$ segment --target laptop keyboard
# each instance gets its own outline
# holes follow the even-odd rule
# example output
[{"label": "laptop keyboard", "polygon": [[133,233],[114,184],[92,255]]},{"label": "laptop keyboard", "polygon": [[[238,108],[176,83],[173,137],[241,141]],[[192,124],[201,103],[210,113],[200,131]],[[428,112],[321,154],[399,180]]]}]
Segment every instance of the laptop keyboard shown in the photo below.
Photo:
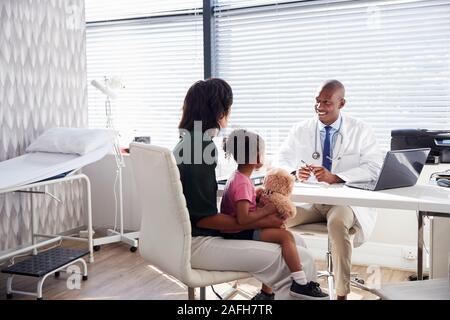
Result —
[{"label": "laptop keyboard", "polygon": [[346,184],[350,187],[352,187],[367,190],[373,190],[375,188],[376,184],[376,182],[371,182],[367,183],[352,183]]}]

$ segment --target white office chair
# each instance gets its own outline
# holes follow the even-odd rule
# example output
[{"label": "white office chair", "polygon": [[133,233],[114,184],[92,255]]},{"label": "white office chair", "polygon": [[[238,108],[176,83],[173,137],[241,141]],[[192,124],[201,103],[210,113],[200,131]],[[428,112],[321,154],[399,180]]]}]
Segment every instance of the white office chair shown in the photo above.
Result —
[{"label": "white office chair", "polygon": [[219,271],[194,269],[191,266],[191,226],[177,166],[171,151],[165,148],[139,143],[131,143],[130,151],[134,177],[139,195],[139,209],[142,215],[139,242],[139,251],[142,257],[164,272],[178,279],[188,287],[188,299],[195,300],[195,288],[200,286],[200,299],[205,299],[205,286],[228,282],[250,277],[250,274],[243,272]]},{"label": "white office chair", "polygon": [[[331,250],[331,242],[329,236],[327,239],[327,243],[326,259],[327,269],[322,271],[318,271],[317,278],[327,277],[328,291],[330,300],[335,300],[334,289],[334,278],[332,257]],[[328,235],[327,222],[321,222],[319,223],[315,223],[299,225],[293,226],[288,229],[291,231],[297,233],[301,235],[322,234]],[[356,274],[351,274],[351,284],[360,288],[366,289],[364,285],[364,281],[358,278]],[[350,228],[349,233],[352,235],[357,231],[353,228]]]},{"label": "white office chair", "polygon": [[450,300],[450,291],[449,280],[446,278],[441,278],[439,279],[423,280],[402,282],[400,283],[391,283],[382,285],[381,288],[370,290],[383,300]]},{"label": "white office chair", "polygon": [[449,278],[442,278],[427,280],[421,280],[396,283],[383,284],[378,288],[373,289],[372,292],[379,296],[383,300],[450,300],[450,253],[449,255],[448,266],[449,274]]}]

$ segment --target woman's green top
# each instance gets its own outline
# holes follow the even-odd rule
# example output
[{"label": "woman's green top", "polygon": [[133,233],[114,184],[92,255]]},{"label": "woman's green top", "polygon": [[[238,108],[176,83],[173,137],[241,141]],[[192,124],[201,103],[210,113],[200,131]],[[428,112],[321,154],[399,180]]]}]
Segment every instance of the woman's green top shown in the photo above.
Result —
[{"label": "woman's green top", "polygon": [[[205,136],[200,132],[192,131],[182,137],[173,152],[176,159],[184,194],[189,212],[192,229],[192,236],[219,236],[218,230],[200,228],[196,226],[197,222],[203,218],[217,214],[217,184],[215,171],[217,164],[217,150],[215,144],[209,136]],[[196,138],[197,145],[193,142]]]}]

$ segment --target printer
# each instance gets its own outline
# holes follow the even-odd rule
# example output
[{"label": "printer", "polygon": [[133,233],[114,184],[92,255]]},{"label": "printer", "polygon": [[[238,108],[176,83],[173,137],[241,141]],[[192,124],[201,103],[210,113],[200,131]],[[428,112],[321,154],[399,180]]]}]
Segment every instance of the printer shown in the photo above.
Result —
[{"label": "printer", "polygon": [[427,163],[450,163],[450,130],[439,130],[417,129],[399,129],[391,131],[391,150],[397,150],[419,148],[431,148],[427,161]]}]

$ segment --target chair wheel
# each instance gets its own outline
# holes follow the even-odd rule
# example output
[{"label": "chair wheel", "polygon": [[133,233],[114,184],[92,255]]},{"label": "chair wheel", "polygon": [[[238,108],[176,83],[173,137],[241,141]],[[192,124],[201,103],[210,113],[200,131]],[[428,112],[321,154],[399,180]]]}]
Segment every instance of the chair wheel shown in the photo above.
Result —
[{"label": "chair wheel", "polygon": [[83,275],[82,278],[83,281],[87,281],[88,279],[88,275]]},{"label": "chair wheel", "polygon": [[43,300],[43,297],[37,297],[36,300]]},{"label": "chair wheel", "polygon": [[356,279],[357,282],[361,284],[364,284],[365,283],[364,279]]},{"label": "chair wheel", "polygon": [[60,272],[58,271],[54,273],[54,277],[57,278],[61,277],[60,276]]},{"label": "chair wheel", "polygon": [[[411,274],[408,278],[409,281],[418,281],[418,275],[416,274],[412,275]],[[429,279],[429,275],[423,275],[423,280],[427,280]]]},{"label": "chair wheel", "polygon": [[97,246],[93,246],[93,250],[96,252],[100,251],[101,247],[100,245],[95,245]]},{"label": "chair wheel", "polygon": [[137,247],[132,246],[131,248],[130,246],[130,251],[132,252],[136,252],[137,251]]},{"label": "chair wheel", "polygon": [[11,293],[7,293],[6,295],[6,299],[12,299],[13,298],[13,294]]}]

